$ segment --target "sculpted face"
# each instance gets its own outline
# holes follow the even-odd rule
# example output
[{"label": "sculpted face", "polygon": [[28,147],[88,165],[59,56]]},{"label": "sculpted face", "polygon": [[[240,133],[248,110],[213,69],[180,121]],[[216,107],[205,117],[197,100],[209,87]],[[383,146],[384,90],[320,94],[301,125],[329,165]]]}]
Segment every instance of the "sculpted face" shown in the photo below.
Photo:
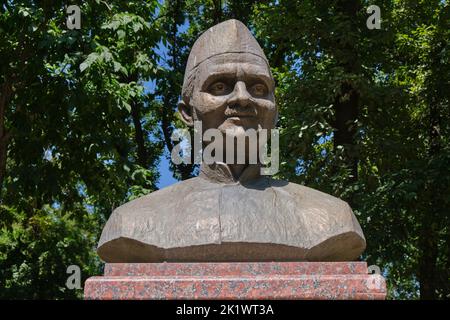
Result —
[{"label": "sculpted face", "polygon": [[227,53],[212,57],[199,65],[192,94],[189,100],[189,106],[185,105],[179,109],[189,125],[191,119],[202,121],[203,131],[212,128],[217,128],[224,133],[227,129],[229,134],[236,135],[243,134],[246,129],[270,129],[274,127],[277,113],[274,97],[274,82],[267,64],[261,57],[248,53]]},{"label": "sculpted face", "polygon": [[[256,145],[264,145],[267,135],[259,130],[269,130],[274,128],[277,116],[277,112],[274,96],[274,83],[267,60],[260,46],[247,27],[237,20],[228,20],[205,31],[194,44],[187,62],[182,94],[182,100],[179,104],[179,110],[184,122],[190,126],[196,121],[201,122],[202,134],[209,129],[218,129],[223,138],[223,146],[218,147],[218,154],[224,156],[245,158],[245,163],[252,163],[251,158],[260,153],[253,148]],[[217,144],[212,144],[212,139],[203,139],[203,149],[209,144],[215,148]],[[233,167],[235,177],[239,175],[239,168]],[[229,149],[228,141],[234,142],[233,150]],[[245,141],[245,148],[239,145],[237,141]],[[243,164],[239,159],[234,164]],[[227,164],[233,164],[227,159]]]}]

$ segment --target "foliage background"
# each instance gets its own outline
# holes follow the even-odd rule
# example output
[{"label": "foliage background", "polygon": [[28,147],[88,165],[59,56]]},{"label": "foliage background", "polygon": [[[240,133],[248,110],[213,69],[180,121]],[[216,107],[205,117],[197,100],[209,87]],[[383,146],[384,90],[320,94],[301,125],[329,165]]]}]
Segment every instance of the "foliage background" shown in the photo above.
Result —
[{"label": "foliage background", "polygon": [[[69,290],[65,287],[67,266],[74,264],[81,266],[83,279],[101,272],[102,265],[94,250],[102,228],[112,209],[129,200],[157,190],[160,162],[173,148],[169,135],[181,124],[175,113],[189,49],[200,34],[212,25],[230,18],[239,19],[249,26],[266,52],[276,78],[281,136],[281,168],[278,177],[315,188],[342,198],[350,203],[365,232],[369,247],[361,258],[381,267],[388,281],[389,299],[450,299],[449,162],[450,94],[449,45],[450,16],[448,1],[432,0],[378,0],[374,3],[362,0],[230,1],[223,0],[107,1],[10,0],[0,2],[0,252],[0,299],[46,299],[82,298],[82,290]],[[82,14],[81,30],[67,30],[65,5],[78,4]],[[381,30],[370,30],[366,27],[367,7],[372,4],[381,7]],[[195,176],[196,168],[188,165],[170,166],[177,180]]]}]

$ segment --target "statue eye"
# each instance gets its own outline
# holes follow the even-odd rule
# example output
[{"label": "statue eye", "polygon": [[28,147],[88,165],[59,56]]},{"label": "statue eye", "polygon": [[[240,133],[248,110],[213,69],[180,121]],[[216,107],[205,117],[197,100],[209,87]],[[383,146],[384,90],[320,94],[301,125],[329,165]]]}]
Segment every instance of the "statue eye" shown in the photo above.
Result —
[{"label": "statue eye", "polygon": [[209,87],[208,92],[214,95],[220,96],[221,95],[225,95],[229,93],[229,87],[226,83],[222,82],[216,82]]},{"label": "statue eye", "polygon": [[259,83],[254,85],[253,85],[250,90],[252,95],[258,97],[263,97],[267,95],[267,87],[263,84]]}]

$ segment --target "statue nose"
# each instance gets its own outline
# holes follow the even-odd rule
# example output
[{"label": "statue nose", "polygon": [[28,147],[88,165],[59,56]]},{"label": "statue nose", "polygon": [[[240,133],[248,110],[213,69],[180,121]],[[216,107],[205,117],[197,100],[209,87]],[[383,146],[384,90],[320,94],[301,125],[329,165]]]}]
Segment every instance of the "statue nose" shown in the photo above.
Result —
[{"label": "statue nose", "polygon": [[229,101],[229,105],[238,105],[242,107],[246,107],[249,103],[251,98],[249,93],[247,90],[245,83],[241,81],[238,81],[235,85],[232,96],[231,97]]}]

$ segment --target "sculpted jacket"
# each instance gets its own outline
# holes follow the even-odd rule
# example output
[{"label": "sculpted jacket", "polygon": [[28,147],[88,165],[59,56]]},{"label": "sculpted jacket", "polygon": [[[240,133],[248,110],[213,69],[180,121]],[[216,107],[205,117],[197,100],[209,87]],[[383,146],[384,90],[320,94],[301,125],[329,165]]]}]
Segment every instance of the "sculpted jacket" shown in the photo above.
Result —
[{"label": "sculpted jacket", "polygon": [[115,209],[103,230],[98,247],[99,256],[106,262],[173,262],[177,261],[190,262],[225,261],[343,261],[356,259],[365,249],[365,238],[357,220],[348,204],[338,198],[304,186],[270,178],[266,176],[260,176],[260,168],[257,164],[248,166],[236,182],[227,165],[218,163],[213,165],[202,165],[199,177],[184,181],[129,202]]}]

